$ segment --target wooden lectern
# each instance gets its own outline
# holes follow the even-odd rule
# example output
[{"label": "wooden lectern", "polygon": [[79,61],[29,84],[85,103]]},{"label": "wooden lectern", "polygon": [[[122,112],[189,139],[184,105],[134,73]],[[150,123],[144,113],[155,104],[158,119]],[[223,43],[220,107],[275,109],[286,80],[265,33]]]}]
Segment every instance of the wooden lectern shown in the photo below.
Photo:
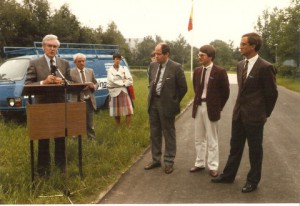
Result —
[{"label": "wooden lectern", "polygon": [[[80,175],[82,178],[82,142],[81,135],[86,133],[86,103],[80,100],[80,93],[88,84],[84,84],[73,83],[68,85],[25,85],[21,95],[30,97],[26,107],[27,117],[27,128],[29,133],[30,139],[31,161],[31,175],[32,183],[34,180],[34,148],[33,141],[35,140],[52,138],[66,136],[78,136],[79,169]],[[77,102],[71,102],[59,103],[32,104],[32,95],[42,95],[49,92],[59,94],[65,94],[65,99],[67,94],[77,94]]]}]

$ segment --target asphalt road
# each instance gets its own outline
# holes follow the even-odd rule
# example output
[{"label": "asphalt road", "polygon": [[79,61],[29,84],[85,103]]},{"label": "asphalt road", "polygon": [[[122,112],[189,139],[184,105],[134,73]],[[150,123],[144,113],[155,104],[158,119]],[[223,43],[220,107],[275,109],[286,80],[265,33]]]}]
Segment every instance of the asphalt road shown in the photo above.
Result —
[{"label": "asphalt road", "polygon": [[[143,169],[144,165],[148,163],[151,159],[151,154],[149,150],[124,174],[120,178],[112,187],[109,191],[101,194],[96,202],[103,204],[130,204],[137,203],[141,204],[154,203],[160,203],[164,204],[175,203],[264,203],[300,203],[300,152],[299,148],[300,144],[300,94],[288,90],[279,86],[279,97],[272,115],[268,120],[265,126],[264,135],[264,154],[262,178],[257,190],[247,194],[241,193],[241,189],[245,182],[247,173],[249,169],[248,148],[246,145],[244,155],[235,182],[231,184],[217,184],[211,183],[211,178],[208,173],[208,170],[195,173],[189,173],[190,166],[193,166],[195,158],[194,139],[194,124],[191,115],[191,106],[176,120],[177,146],[177,155],[175,160],[174,171],[171,175],[166,175],[163,171],[163,167],[147,171]],[[233,107],[235,102],[237,90],[237,84],[230,85],[231,91],[230,97],[223,111],[219,129],[220,165],[219,169],[221,172],[226,163],[230,147],[229,148],[231,120]]]}]

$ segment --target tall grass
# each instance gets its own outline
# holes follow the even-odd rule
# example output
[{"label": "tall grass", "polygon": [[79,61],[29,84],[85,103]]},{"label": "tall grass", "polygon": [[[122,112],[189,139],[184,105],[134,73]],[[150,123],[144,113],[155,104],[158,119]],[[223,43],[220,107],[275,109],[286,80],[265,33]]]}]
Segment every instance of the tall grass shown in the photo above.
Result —
[{"label": "tall grass", "polygon": [[[52,170],[49,179],[42,179],[35,176],[34,189],[31,183],[30,154],[29,137],[27,133],[26,124],[18,124],[13,122],[5,123],[0,119],[0,136],[1,140],[0,149],[0,204],[59,204],[70,203],[70,200],[74,203],[90,203],[97,198],[99,194],[115,181],[142,154],[149,145],[149,129],[147,107],[148,84],[145,71],[136,71],[132,70],[136,98],[135,103],[134,114],[132,118],[132,124],[130,128],[126,128],[125,123],[123,118],[121,128],[117,130],[114,118],[110,117],[108,109],[99,110],[95,115],[95,129],[97,137],[96,141],[89,141],[83,137],[83,179],[79,177],[78,162],[77,140],[71,137],[67,138],[67,144],[66,148],[67,158],[67,171],[65,175],[61,175],[55,168],[53,164],[51,166]],[[183,109],[193,96],[193,92],[190,79],[190,74],[186,74],[189,90],[182,102],[181,106]],[[64,191],[75,192],[68,198],[65,196],[60,197],[55,195],[63,194]],[[52,139],[50,144],[52,159],[54,146]],[[37,158],[37,141],[35,141],[35,163]],[[53,196],[51,197],[40,197],[42,196]]]}]

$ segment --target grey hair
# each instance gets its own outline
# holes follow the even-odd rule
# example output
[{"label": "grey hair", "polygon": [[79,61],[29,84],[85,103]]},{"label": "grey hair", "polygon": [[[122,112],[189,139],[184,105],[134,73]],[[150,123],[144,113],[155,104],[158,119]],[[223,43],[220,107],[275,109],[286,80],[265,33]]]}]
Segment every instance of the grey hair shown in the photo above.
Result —
[{"label": "grey hair", "polygon": [[84,54],[80,53],[77,53],[73,55],[73,57],[74,63],[77,58],[82,58],[86,59],[86,56]]},{"label": "grey hair", "polygon": [[60,45],[60,41],[59,41],[57,36],[52,34],[49,34],[45,36],[42,41],[42,44],[45,45],[47,41],[52,40],[56,40],[57,42],[58,48]]}]

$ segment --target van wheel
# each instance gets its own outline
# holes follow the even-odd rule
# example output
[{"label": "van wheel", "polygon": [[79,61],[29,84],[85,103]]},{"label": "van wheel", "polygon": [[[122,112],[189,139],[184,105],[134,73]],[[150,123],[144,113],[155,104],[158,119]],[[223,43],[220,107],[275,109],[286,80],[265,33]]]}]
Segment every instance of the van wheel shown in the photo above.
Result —
[{"label": "van wheel", "polygon": [[26,112],[14,111],[1,111],[1,116],[4,121],[5,122],[12,121],[20,123],[25,122],[26,122]]}]

